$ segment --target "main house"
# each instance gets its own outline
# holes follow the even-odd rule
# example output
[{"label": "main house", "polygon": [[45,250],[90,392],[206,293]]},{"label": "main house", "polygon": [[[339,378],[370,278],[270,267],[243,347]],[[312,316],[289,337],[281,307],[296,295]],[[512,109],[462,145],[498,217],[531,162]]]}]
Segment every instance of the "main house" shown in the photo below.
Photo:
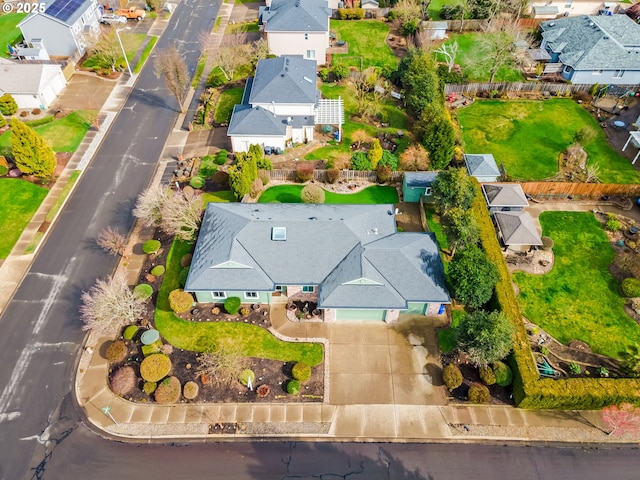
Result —
[{"label": "main house", "polygon": [[342,205],[209,203],[205,213],[185,287],[186,291],[193,292],[199,302],[221,302],[232,296],[241,298],[243,303],[271,303],[274,294],[294,299],[299,295],[312,299],[322,311],[324,321],[372,320],[395,322],[400,313],[437,314],[442,305],[450,302],[436,240],[433,233],[397,232],[393,205]]},{"label": "main house", "polygon": [[18,25],[26,42],[30,43],[35,40],[42,39],[50,56],[70,57],[76,52],[80,55],[85,54],[90,38],[97,38],[100,32],[99,21],[101,17],[101,10],[96,0],[52,0],[46,4],[44,12],[37,11],[37,9],[21,22]]},{"label": "main house", "polygon": [[611,84],[632,85],[640,83],[640,26],[625,15],[602,15],[600,16],[584,16],[561,18],[542,22],[540,26],[542,31],[542,47],[551,55],[550,63],[560,63],[562,67],[561,74],[563,78],[577,84]]},{"label": "main house", "polygon": [[329,28],[329,20],[331,13],[326,0],[273,0],[264,7],[260,7],[259,18],[271,53],[277,56],[292,55],[316,61],[320,64],[325,64],[327,51],[330,45]]},{"label": "main house", "polygon": [[48,108],[66,86],[66,81],[60,65],[56,64],[26,63],[16,63],[10,60],[0,58],[0,96],[7,93],[12,95],[20,109]]},{"label": "main house", "polygon": [[341,99],[321,99],[319,91],[316,87],[316,61],[296,57],[285,56],[258,61],[255,76],[247,81],[241,104],[234,107],[227,134],[231,139],[233,152],[247,152],[250,145],[255,144],[281,151],[291,144],[313,141],[315,123],[342,125],[344,121],[344,111]]}]

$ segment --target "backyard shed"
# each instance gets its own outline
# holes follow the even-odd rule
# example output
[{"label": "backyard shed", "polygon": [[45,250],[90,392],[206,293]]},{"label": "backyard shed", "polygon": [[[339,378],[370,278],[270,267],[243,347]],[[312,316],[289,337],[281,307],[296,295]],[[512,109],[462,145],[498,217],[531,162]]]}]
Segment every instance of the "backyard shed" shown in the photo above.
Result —
[{"label": "backyard shed", "polygon": [[432,197],[432,185],[436,178],[438,172],[429,171],[427,172],[405,172],[403,180],[402,190],[404,202],[419,202],[421,197],[426,201],[430,201]]},{"label": "backyard shed", "polygon": [[501,173],[492,154],[465,154],[464,157],[468,174],[476,178],[480,183],[489,182],[496,182],[501,175]]},{"label": "backyard shed", "polygon": [[519,184],[509,184],[501,183],[499,184],[483,184],[482,187],[483,194],[489,208],[490,213],[509,211],[522,211],[524,207],[530,206],[523,189]]},{"label": "backyard shed", "polygon": [[526,247],[542,245],[542,241],[533,220],[528,212],[522,211],[507,211],[505,212],[495,212],[494,216],[500,236],[505,246]]}]

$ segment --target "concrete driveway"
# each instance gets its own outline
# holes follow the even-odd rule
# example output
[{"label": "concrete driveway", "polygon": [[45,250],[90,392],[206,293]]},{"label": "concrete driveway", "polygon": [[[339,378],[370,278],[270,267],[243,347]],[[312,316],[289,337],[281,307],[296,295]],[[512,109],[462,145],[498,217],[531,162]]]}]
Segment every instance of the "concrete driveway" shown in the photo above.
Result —
[{"label": "concrete driveway", "polygon": [[72,78],[68,82],[67,86],[54,102],[50,105],[50,110],[77,110],[81,109],[90,110],[100,110],[116,85],[118,80],[111,80],[102,78],[93,73],[80,71],[76,71]]}]

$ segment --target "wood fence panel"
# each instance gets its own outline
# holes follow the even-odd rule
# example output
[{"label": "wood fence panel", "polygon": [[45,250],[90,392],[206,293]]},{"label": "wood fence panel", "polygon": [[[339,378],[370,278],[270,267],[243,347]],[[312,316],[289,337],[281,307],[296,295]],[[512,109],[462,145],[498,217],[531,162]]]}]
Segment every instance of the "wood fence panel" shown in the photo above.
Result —
[{"label": "wood fence panel", "polygon": [[522,182],[521,186],[525,194],[532,195],[567,196],[581,196],[594,198],[598,198],[606,195],[611,196],[615,195],[624,196],[640,196],[640,184],[610,184],[588,183],[543,182]]}]

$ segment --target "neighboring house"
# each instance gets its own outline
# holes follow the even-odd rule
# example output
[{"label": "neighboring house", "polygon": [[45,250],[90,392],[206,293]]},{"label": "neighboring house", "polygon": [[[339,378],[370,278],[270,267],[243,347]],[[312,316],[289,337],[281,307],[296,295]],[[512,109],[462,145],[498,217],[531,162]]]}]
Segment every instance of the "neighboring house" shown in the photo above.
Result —
[{"label": "neighboring house", "polygon": [[501,173],[492,154],[465,154],[464,157],[468,174],[476,178],[480,183],[489,182],[496,182]]},{"label": "neighboring house", "polygon": [[519,184],[510,184],[506,183],[492,184],[486,183],[482,185],[482,191],[488,206],[490,213],[509,211],[521,211],[526,207],[530,205],[523,190]]},{"label": "neighboring house", "polygon": [[90,38],[97,38],[100,32],[99,21],[101,17],[101,10],[96,0],[52,0],[47,3],[44,12],[34,12],[18,24],[26,43],[31,43],[37,39],[42,39],[45,43],[47,52],[51,56],[70,57],[77,51],[79,56],[85,53]]},{"label": "neighboring house", "polygon": [[201,227],[185,287],[186,291],[195,293],[198,302],[221,302],[232,296],[240,297],[243,303],[271,303],[274,293],[279,301],[301,297],[308,301],[313,301],[322,312],[324,321],[372,320],[395,322],[400,313],[436,314],[442,305],[450,302],[436,240],[433,233],[397,232],[393,205],[340,205],[209,203]]},{"label": "neighboring house", "polygon": [[599,16],[583,16],[563,18],[542,22],[540,26],[542,31],[542,47],[550,54],[552,63],[558,63],[562,65],[561,73],[563,78],[577,84],[613,84],[632,85],[640,83],[640,26],[625,15],[601,15]]},{"label": "neighboring house", "polygon": [[533,18],[538,19],[551,19],[556,18],[559,14],[559,10],[558,6],[548,5],[544,4],[542,5],[534,5],[531,7]]},{"label": "neighboring house", "polygon": [[438,172],[426,171],[422,171],[420,172],[405,172],[404,175],[402,187],[403,199],[404,202],[419,202],[421,197],[426,201],[431,201],[432,197],[432,185],[437,176]]},{"label": "neighboring house", "polygon": [[327,50],[330,46],[329,27],[329,19],[331,15],[331,11],[326,0],[273,0],[268,7],[260,7],[260,20],[271,53],[277,56],[290,55],[301,56],[306,59],[316,60],[320,64],[325,64]]},{"label": "neighboring house", "polygon": [[497,225],[500,238],[505,246],[510,247],[528,248],[532,246],[542,246],[542,241],[533,220],[528,212],[522,211],[505,211],[501,212],[495,212],[493,216]]},{"label": "neighboring house", "polygon": [[30,109],[37,108],[46,109],[57,96],[66,87],[66,81],[60,65],[54,64],[15,63],[5,60],[0,63],[0,96],[7,93],[12,95],[20,109]]},{"label": "neighboring house", "polygon": [[361,0],[361,8],[365,10],[375,10],[379,8],[379,2],[376,0]]},{"label": "neighboring house", "polygon": [[258,61],[255,76],[246,83],[242,103],[234,107],[227,134],[231,139],[233,152],[246,152],[251,144],[283,150],[291,143],[303,143],[313,140],[315,124],[344,124],[344,111],[342,100],[320,99],[320,93],[316,87],[316,61],[294,57],[285,56]]}]

